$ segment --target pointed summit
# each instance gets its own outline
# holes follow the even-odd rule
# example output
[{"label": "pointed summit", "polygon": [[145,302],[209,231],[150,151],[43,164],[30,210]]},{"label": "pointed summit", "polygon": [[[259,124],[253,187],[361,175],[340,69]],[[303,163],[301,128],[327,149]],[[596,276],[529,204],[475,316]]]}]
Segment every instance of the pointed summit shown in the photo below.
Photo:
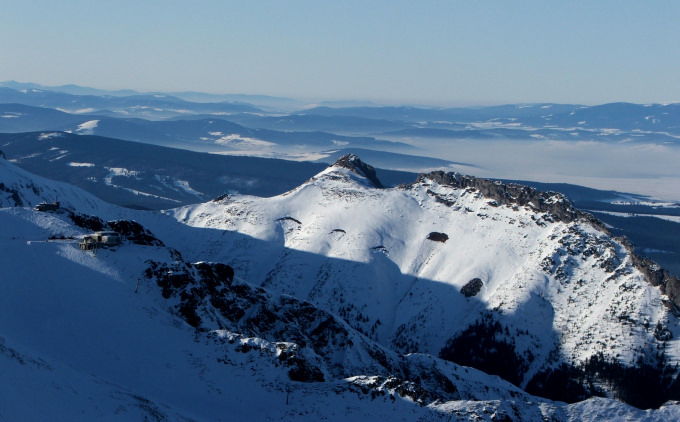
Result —
[{"label": "pointed summit", "polygon": [[381,189],[385,188],[376,176],[376,172],[374,168],[360,160],[359,157],[353,154],[348,154],[341,157],[333,164],[333,167],[340,167],[348,169],[357,174],[369,180],[374,187]]}]

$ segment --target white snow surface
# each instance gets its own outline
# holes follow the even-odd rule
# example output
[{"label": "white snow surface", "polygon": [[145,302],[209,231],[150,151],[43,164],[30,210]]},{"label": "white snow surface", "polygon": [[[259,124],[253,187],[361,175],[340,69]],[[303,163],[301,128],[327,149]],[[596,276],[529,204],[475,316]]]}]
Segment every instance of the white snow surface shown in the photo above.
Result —
[{"label": "white snow surface", "polygon": [[96,164],[84,162],[70,162],[66,165],[73,167],[94,167],[95,165]]},{"label": "white snow surface", "polygon": [[[215,143],[233,148],[239,150],[255,150],[264,149],[265,151],[276,145],[274,143],[253,138],[247,137],[243,137],[237,134],[231,134],[222,136],[216,135],[220,137],[214,140]],[[216,133],[214,132],[210,134]]]},{"label": "white snow surface", "polygon": [[99,120],[92,120],[83,123],[79,125],[75,131],[77,134],[84,135],[91,135],[95,134],[95,130],[98,126]]},{"label": "white snow surface", "polygon": [[56,137],[61,137],[64,135],[58,132],[47,132],[41,134],[38,139],[43,140],[45,140]]},{"label": "white snow surface", "polygon": [[594,212],[602,213],[619,217],[624,217],[628,218],[633,217],[647,217],[656,218],[677,223],[680,223],[680,216],[677,216],[658,214],[630,213],[609,211],[594,210]]},{"label": "white snow surface", "polygon": [[[629,254],[619,242],[585,222],[552,222],[549,216],[537,214],[531,208],[495,207],[476,191],[455,189],[431,181],[408,188],[376,189],[367,185],[367,180],[343,168],[331,167],[300,187],[275,198],[232,196],[223,201],[184,207],[167,212],[179,221],[191,226],[210,229],[199,239],[182,241],[176,247],[187,257],[229,262],[243,279],[278,293],[291,295],[346,317],[356,327],[384,345],[401,351],[438,354],[447,341],[477,319],[484,310],[501,311],[505,324],[530,334],[516,338],[520,352],[530,351],[536,357],[527,378],[546,363],[551,351],[557,349],[569,363],[581,362],[598,352],[631,364],[641,353],[659,346],[652,333],[657,322],[666,323],[674,333],[680,333],[676,318],[662,306],[663,295],[632,265]],[[459,290],[474,277],[485,283],[477,297],[465,298]],[[676,363],[680,357],[678,340],[666,344],[666,352]],[[432,231],[449,235],[445,244],[426,239]],[[428,190],[454,203],[449,207],[437,201]],[[348,312],[347,305],[352,304],[357,308]]]},{"label": "white snow surface", "polygon": [[[140,180],[140,172],[135,170],[130,170],[125,168],[113,167],[104,167],[110,172],[104,178],[104,183],[108,186],[118,189],[121,189],[137,195],[156,198],[178,203],[182,202],[181,201],[155,194],[138,190],[115,183],[114,178],[127,178],[136,180]],[[181,188],[186,192],[193,195],[195,191],[193,192],[189,190],[188,182],[179,181],[175,182],[176,186]],[[158,176],[155,178],[160,181],[163,179]]]},{"label": "white snow surface", "polygon": [[[59,200],[67,209],[108,219],[136,219],[189,260],[215,260],[233,265],[239,278],[277,294],[288,293],[331,310],[352,302],[373,322],[378,316],[383,322],[374,337],[388,346],[401,325],[424,331],[407,331],[419,348],[436,352],[440,344],[481,309],[500,308],[539,337],[551,332],[567,353],[581,358],[593,350],[602,330],[626,337],[627,344],[611,341],[615,352],[630,353],[630,348],[648,341],[644,330],[616,325],[609,313],[616,302],[635,317],[644,313],[652,323],[668,316],[658,302],[662,297],[622,260],[621,267],[631,272],[621,280],[606,281],[600,271],[588,271],[594,260],[575,258],[571,270],[589,281],[581,287],[565,286],[534,267],[547,255],[559,260],[558,237],[600,238],[605,235],[580,224],[547,223],[544,228],[533,223],[529,211],[491,207],[474,193],[456,191],[432,184],[428,188],[457,201],[452,209],[432,200],[423,185],[408,189],[376,190],[359,177],[343,169],[331,168],[292,192],[270,199],[240,196],[163,213],[132,211],[109,205],[74,187],[33,176],[0,159],[0,181],[23,201],[23,207],[15,206],[8,191],[0,191],[0,375],[0,420],[190,420],[194,421],[247,420],[402,420],[407,421],[490,420],[504,413],[525,420],[678,420],[680,406],[670,403],[658,410],[642,411],[610,399],[593,399],[572,405],[532,397],[499,378],[421,354],[409,354],[406,359],[422,369],[437,367],[449,376],[466,399],[420,405],[400,396],[369,373],[318,383],[293,382],[278,362],[278,348],[270,342],[215,327],[213,333],[199,333],[183,321],[159,293],[159,288],[141,276],[149,260],[172,263],[176,259],[166,247],[124,244],[114,249],[101,249],[96,256],[79,250],[75,240],[88,232],[73,225],[65,213],[40,213],[30,208],[37,202]],[[458,292],[459,287],[475,275],[486,283],[479,297],[464,299]],[[426,240],[424,236],[433,230],[449,234],[446,244]],[[623,282],[633,290],[637,300],[617,291]],[[593,341],[584,347],[576,343],[590,329]],[[381,393],[375,398],[362,392],[362,385]],[[615,244],[612,251],[603,247],[602,255],[623,252]],[[47,238],[64,236],[68,239],[48,242]],[[577,311],[589,299],[595,304]],[[238,347],[249,344],[249,353]]]}]

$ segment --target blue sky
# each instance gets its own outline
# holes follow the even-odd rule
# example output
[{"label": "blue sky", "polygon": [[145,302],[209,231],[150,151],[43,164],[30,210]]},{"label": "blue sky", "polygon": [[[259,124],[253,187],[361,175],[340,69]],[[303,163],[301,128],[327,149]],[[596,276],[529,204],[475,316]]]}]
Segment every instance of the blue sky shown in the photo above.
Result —
[{"label": "blue sky", "polygon": [[618,101],[641,102],[680,102],[680,1],[549,1],[319,1],[126,1],[62,1],[2,0],[0,14],[0,79],[55,85],[71,83],[105,89],[129,88],[144,91],[176,91],[191,90],[216,93],[264,94],[308,99],[359,99],[391,104],[474,105],[531,102],[549,102],[595,104]]}]

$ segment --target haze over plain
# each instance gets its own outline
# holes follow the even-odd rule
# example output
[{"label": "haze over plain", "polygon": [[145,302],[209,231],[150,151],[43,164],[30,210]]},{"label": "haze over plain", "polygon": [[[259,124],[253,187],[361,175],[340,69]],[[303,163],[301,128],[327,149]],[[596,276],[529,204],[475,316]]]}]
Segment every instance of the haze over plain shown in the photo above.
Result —
[{"label": "haze over plain", "polygon": [[211,2],[149,1],[90,2],[75,0],[59,1],[4,1],[0,34],[5,41],[0,46],[0,80],[31,81],[47,85],[76,84],[107,89],[135,89],[141,91],[197,91],[277,95],[308,99],[346,99],[405,104],[466,105],[536,102],[593,104],[621,101],[641,103],[680,101],[680,56],[673,54],[680,39],[680,4],[664,1],[543,2],[534,0],[518,2],[488,1],[483,2],[437,1],[418,3],[403,1],[342,2],[288,1]]}]

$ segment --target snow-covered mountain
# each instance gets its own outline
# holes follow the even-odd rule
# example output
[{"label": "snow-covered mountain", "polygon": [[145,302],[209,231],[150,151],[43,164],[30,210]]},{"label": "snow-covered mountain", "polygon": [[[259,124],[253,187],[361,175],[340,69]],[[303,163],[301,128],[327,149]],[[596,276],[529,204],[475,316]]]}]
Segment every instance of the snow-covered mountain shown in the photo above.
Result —
[{"label": "snow-covered mountain", "polygon": [[[371,167],[347,156],[300,187],[270,199],[235,195],[213,202],[162,213],[130,210],[107,204],[74,187],[33,176],[1,158],[0,265],[2,269],[0,307],[0,420],[245,420],[375,420],[599,420],[608,419],[665,420],[677,418],[680,408],[673,402],[654,410],[641,411],[613,399],[595,398],[569,405],[533,396],[506,381],[435,357],[451,337],[488,313],[512,330],[522,327],[515,344],[520,356],[530,349],[535,357],[528,370],[535,372],[548,362],[552,345],[571,363],[598,351],[603,329],[612,348],[605,353],[624,360],[661,343],[651,332],[660,321],[659,335],[677,334],[677,319],[660,303],[673,300],[651,286],[624,245],[610,238],[600,225],[572,209],[563,197],[441,173],[421,176],[415,184],[383,190]],[[122,245],[92,253],[79,250],[77,242],[97,222],[118,227],[138,227],[146,236],[130,236]],[[59,212],[38,212],[30,206],[58,198],[63,206]],[[663,344],[672,363],[677,361],[673,338]],[[492,185],[504,196],[493,197]],[[673,280],[657,280],[668,288]]]},{"label": "snow-covered mountain", "polygon": [[663,350],[672,365],[678,362],[677,280],[632,253],[632,248],[625,240],[613,238],[601,223],[572,207],[567,199],[556,193],[545,194],[525,187],[437,172],[421,176],[416,183],[393,189],[380,189],[366,177],[359,159],[347,157],[298,188],[276,198],[234,197],[171,211],[171,215],[190,226],[211,228],[213,234],[179,248],[185,256],[222,260],[229,257],[231,265],[250,282],[276,292],[307,300],[346,319],[353,327],[386,346],[403,353],[414,352],[448,356],[452,347],[470,341],[468,329],[480,322],[499,326],[486,335],[493,339],[505,338],[517,363],[505,376],[524,388],[537,376],[564,363],[579,366],[598,356],[632,366],[641,358],[647,361]]}]

